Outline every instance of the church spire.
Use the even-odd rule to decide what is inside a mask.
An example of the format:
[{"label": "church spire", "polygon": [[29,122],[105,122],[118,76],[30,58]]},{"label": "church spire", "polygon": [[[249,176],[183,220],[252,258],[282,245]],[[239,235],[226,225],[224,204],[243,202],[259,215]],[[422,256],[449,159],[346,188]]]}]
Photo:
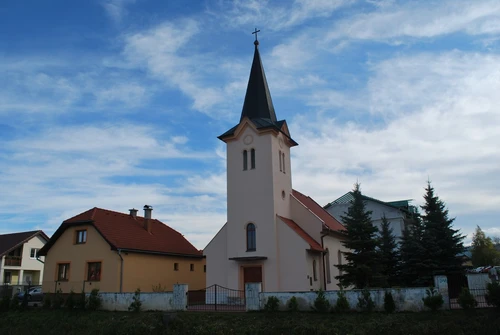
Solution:
[{"label": "church spire", "polygon": [[265,74],[258,47],[259,46],[259,42],[257,38],[257,34],[260,30],[255,29],[254,33],[256,38],[254,43],[255,47],[254,56],[249,79],[242,111],[240,121],[245,117],[252,119],[267,119],[273,123],[277,122],[276,116]]}]

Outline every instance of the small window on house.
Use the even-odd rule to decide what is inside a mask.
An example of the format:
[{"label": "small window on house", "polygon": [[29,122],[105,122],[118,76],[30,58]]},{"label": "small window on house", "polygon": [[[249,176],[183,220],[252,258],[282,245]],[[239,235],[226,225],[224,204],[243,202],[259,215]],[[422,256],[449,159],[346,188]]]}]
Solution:
[{"label": "small window on house", "polygon": [[255,226],[253,223],[249,223],[246,228],[247,246],[247,251],[255,251],[256,249],[256,233]]},{"label": "small window on house", "polygon": [[35,248],[31,248],[30,253],[30,258],[35,259],[37,258],[37,256],[39,249]]},{"label": "small window on house", "polygon": [[11,272],[6,272],[8,271],[4,272],[4,284],[11,284]]},{"label": "small window on house", "polygon": [[87,237],[87,231],[85,230],[77,230],[76,233],[76,244],[82,244],[86,243]]},{"label": "small window on house", "polygon": [[313,260],[313,277],[314,281],[317,281],[317,267],[316,260]]},{"label": "small window on house", "polygon": [[282,158],[281,149],[279,152],[279,161],[280,173],[282,170]]},{"label": "small window on house", "polygon": [[[338,254],[338,265],[342,265],[342,253],[339,249]],[[339,270],[339,276],[342,276],[343,273],[342,270]]]},{"label": "small window on house", "polygon": [[204,265],[204,271],[206,274],[206,265]]},{"label": "small window on house", "polygon": [[174,271],[178,271],[179,269],[179,264],[178,263],[174,263]]},{"label": "small window on house", "polygon": [[190,271],[194,271],[194,264],[190,264]]},{"label": "small window on house", "polygon": [[286,173],[285,168],[285,155],[286,154],[282,153],[282,166],[283,164],[282,169],[283,167],[282,172],[285,173]]},{"label": "small window on house", "polygon": [[247,170],[248,168],[248,159],[247,150],[244,150],[243,153],[243,170]]},{"label": "small window on house", "polygon": [[101,277],[101,262],[91,262],[87,263],[87,281],[100,281]]},{"label": "small window on house", "polygon": [[70,264],[68,263],[61,263],[57,265],[59,266],[58,267],[57,280],[60,281],[65,281],[69,280],[69,274]]},{"label": "small window on house", "polygon": [[329,250],[330,249],[326,248],[326,267],[327,283],[331,283],[330,261],[329,254]]},{"label": "small window on house", "polygon": [[255,169],[255,149],[251,149],[251,169]]}]

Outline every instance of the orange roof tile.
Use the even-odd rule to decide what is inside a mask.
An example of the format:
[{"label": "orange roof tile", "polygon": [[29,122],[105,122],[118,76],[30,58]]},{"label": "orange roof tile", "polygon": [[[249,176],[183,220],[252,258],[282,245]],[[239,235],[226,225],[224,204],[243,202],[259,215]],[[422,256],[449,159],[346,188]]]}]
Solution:
[{"label": "orange roof tile", "polygon": [[346,228],[336,219],[321,206],[311,198],[293,189],[292,191],[293,196],[298,200],[306,207],[310,210],[323,221],[328,228],[335,231],[342,231]]},{"label": "orange roof tile", "polygon": [[151,229],[151,234],[144,227],[145,218],[138,216],[134,217],[128,214],[108,210],[95,207],[89,210],[64,221],[54,234],[47,244],[40,250],[39,254],[45,255],[58,238],[68,227],[84,224],[89,224],[93,226],[110,245],[112,249],[124,249],[132,251],[189,256],[197,256],[202,257],[202,253],[193,246],[182,234],[159,221],[155,219],[150,219]]},{"label": "orange roof tile", "polygon": [[324,250],[321,245],[308,234],[296,223],[292,220],[278,215],[279,218],[301,237],[309,244],[311,249],[317,251],[324,251]]}]

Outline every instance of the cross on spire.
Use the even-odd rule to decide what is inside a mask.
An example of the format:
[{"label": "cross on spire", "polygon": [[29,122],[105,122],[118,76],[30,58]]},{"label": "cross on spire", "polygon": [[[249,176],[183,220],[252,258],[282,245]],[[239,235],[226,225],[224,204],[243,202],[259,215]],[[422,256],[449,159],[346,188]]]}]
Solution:
[{"label": "cross on spire", "polygon": [[254,44],[257,45],[259,44],[258,39],[257,33],[261,31],[259,29],[258,31],[256,27],[254,32],[251,33],[254,34],[255,34],[255,40]]}]

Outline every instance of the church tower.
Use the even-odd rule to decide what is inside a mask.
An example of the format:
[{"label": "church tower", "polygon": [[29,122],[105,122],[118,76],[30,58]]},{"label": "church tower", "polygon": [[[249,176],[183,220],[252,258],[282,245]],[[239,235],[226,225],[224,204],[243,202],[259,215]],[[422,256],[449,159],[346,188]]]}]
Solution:
[{"label": "church tower", "polygon": [[244,287],[245,282],[262,282],[266,291],[279,290],[279,280],[277,216],[291,218],[291,202],[292,186],[290,156],[290,148],[298,144],[291,138],[285,120],[277,120],[259,51],[259,43],[256,36],[254,55],[244,102],[239,123],[218,138],[227,144],[227,221],[224,231],[227,241],[225,253],[228,261],[227,283],[228,287]]}]

